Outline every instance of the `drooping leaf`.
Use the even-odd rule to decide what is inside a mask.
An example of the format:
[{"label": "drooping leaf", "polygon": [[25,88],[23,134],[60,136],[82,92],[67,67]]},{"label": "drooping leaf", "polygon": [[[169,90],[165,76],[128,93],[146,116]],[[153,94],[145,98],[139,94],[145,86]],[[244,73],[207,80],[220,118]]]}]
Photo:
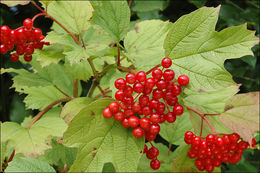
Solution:
[{"label": "drooping leaf", "polygon": [[170,24],[169,22],[165,22],[158,20],[147,20],[149,21],[144,21],[140,22],[135,25],[135,29],[127,33],[127,35],[124,41],[124,45],[126,50],[126,55],[129,59],[133,61],[134,65],[138,67],[141,66],[148,66],[155,65],[159,64],[164,56],[163,42],[167,34]]},{"label": "drooping leaf", "polygon": [[0,3],[7,5],[8,7],[12,7],[18,5],[25,5],[31,2],[28,0],[16,1],[2,0],[1,1]]},{"label": "drooping leaf", "polygon": [[219,32],[215,32],[215,26],[217,21],[219,9],[221,7],[213,8],[204,7],[182,17],[172,25],[164,43],[165,55],[173,59],[173,69],[180,74],[185,74],[189,76],[190,80],[189,88],[193,90],[198,90],[202,89],[206,91],[216,90],[222,88],[228,87],[234,83],[231,76],[224,68],[223,64],[226,59],[238,58],[247,55],[252,55],[251,47],[258,43],[258,38],[254,36],[254,32],[247,30],[245,25],[227,28]]},{"label": "drooping leaf", "polygon": [[60,118],[56,117],[44,117],[39,120],[29,129],[18,124],[13,122],[9,122],[1,123],[1,142],[4,142],[8,140],[12,140],[13,142],[16,153],[22,153],[27,156],[34,157],[36,157],[43,153],[46,149],[50,148],[49,143],[48,145],[48,140],[50,136],[62,136],[63,132],[66,130],[67,126],[65,122]]},{"label": "drooping leaf", "polygon": [[99,25],[103,30],[110,34],[113,39],[118,42],[123,39],[128,29],[130,21],[130,10],[126,1],[125,0],[123,1],[103,1],[91,2],[93,6],[94,10],[93,20],[95,24]]},{"label": "drooping leaf", "polygon": [[134,172],[137,170],[138,163],[141,155],[140,152],[144,144],[144,140],[140,139],[134,138],[132,134],[131,129],[127,129],[121,126],[121,123],[117,122],[112,119],[105,119],[102,114],[103,109],[108,106],[112,99],[101,99],[90,104],[79,113],[75,117],[70,124],[69,128],[65,133],[63,142],[66,146],[73,147],[78,147],[78,153],[77,157],[75,161],[70,169],[70,172],[101,172],[105,163],[112,163],[116,171],[121,172],[129,171]]},{"label": "drooping leaf", "polygon": [[250,143],[253,137],[254,133],[258,130],[259,130],[259,92],[251,92],[253,93],[240,94],[236,95],[230,99],[227,103],[225,108],[225,112],[224,112],[220,115],[219,120],[229,128],[239,134],[242,138]]},{"label": "drooping leaf", "polygon": [[80,98],[76,98],[65,104],[65,106],[64,106],[60,115],[61,118],[65,119],[66,123],[72,122],[71,121],[75,116],[76,115],[85,107],[90,103],[93,101],[94,101],[94,99],[85,97],[78,97]]},{"label": "drooping leaf", "polygon": [[38,160],[34,159],[35,158],[30,158],[20,157],[15,159],[11,162],[8,165],[7,169],[5,171],[6,173],[13,172],[49,172],[54,173],[56,172],[54,168],[49,165],[48,163]]},{"label": "drooping leaf", "polygon": [[161,126],[160,135],[171,144],[180,145],[184,144],[184,135],[186,131],[192,131],[193,129],[188,112],[186,112],[181,115],[182,116],[177,116],[177,118],[175,122],[173,123],[166,123],[166,122],[160,125]]},{"label": "drooping leaf", "polygon": [[61,23],[71,32],[74,34],[80,34],[85,30],[87,30],[90,26],[90,18],[92,17],[93,9],[89,1],[67,1],[69,2],[61,1],[53,1],[48,7],[48,13],[51,15]]}]

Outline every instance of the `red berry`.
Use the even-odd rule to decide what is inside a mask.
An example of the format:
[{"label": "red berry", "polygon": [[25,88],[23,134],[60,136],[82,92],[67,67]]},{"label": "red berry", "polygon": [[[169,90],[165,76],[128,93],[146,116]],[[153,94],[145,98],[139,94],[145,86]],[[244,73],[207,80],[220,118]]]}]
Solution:
[{"label": "red berry", "polygon": [[143,115],[147,116],[151,114],[152,112],[152,111],[149,106],[144,106],[146,107],[143,107],[142,111]]},{"label": "red berry", "polygon": [[170,58],[166,57],[162,59],[161,63],[164,68],[169,68],[172,64],[172,60]]},{"label": "red berry", "polygon": [[116,88],[121,90],[125,89],[126,85],[126,81],[122,78],[120,78],[115,81],[115,86]]},{"label": "red berry", "polygon": [[[106,118],[111,118],[113,115],[109,108],[107,107],[103,109],[103,116]],[[19,57],[19,56],[18,55],[18,57]]]},{"label": "red berry", "polygon": [[205,166],[203,165],[199,167],[197,167],[199,171],[201,171],[205,170]]},{"label": "red berry", "polygon": [[149,103],[149,97],[145,95],[141,95],[139,98],[139,102],[142,107],[147,106]]},{"label": "red berry", "polygon": [[18,29],[15,33],[16,35],[15,36],[17,40],[19,40],[20,43],[24,43],[26,41],[26,37],[25,32],[23,28]]},{"label": "red berry", "polygon": [[132,134],[135,136],[133,137],[140,138],[144,135],[144,130],[142,128],[138,127],[137,127],[132,130]]},{"label": "red berry", "polygon": [[229,135],[229,138],[232,143],[237,143],[240,138],[240,136],[236,133],[231,133],[233,134]]},{"label": "red berry", "polygon": [[213,143],[215,140],[215,136],[211,134],[209,134],[208,136],[207,134],[206,141],[209,143]]},{"label": "red berry", "polygon": [[215,140],[215,144],[219,146],[223,146],[224,144],[224,142],[222,137],[217,137]]},{"label": "red berry", "polygon": [[136,78],[135,74],[131,73],[130,73],[126,75],[126,82],[130,84],[134,84],[136,80]]},{"label": "red berry", "polygon": [[149,102],[149,107],[152,109],[157,109],[158,105],[159,105],[159,101],[156,99],[151,99]]},{"label": "red berry", "polygon": [[33,30],[33,35],[34,39],[40,41],[41,40],[42,32],[40,29],[37,28]]},{"label": "red berry", "polygon": [[238,148],[241,150],[244,150],[248,148],[249,144],[248,143],[244,141],[240,141],[238,144]]},{"label": "red berry", "polygon": [[118,90],[115,94],[115,96],[116,100],[121,101],[123,100],[124,96],[124,92],[122,90]]},{"label": "red berry", "polygon": [[189,84],[189,80],[188,76],[184,75],[182,75],[178,77],[178,83],[182,86],[187,86]]},{"label": "red berry", "polygon": [[176,105],[177,101],[178,103],[178,98],[175,96],[172,97],[166,100],[168,105],[172,106]]},{"label": "red berry", "polygon": [[16,38],[16,31],[15,30],[11,30],[10,33],[10,42],[13,43],[15,42]]},{"label": "red berry", "polygon": [[150,88],[144,87],[144,89],[143,93],[146,95],[150,95],[153,90],[154,89]]},{"label": "red berry", "polygon": [[24,59],[26,62],[30,62],[32,59],[32,55],[26,55],[25,53],[24,58]]},{"label": "red berry", "polygon": [[155,85],[156,84],[154,79],[152,78],[147,78],[145,81],[145,87],[148,88],[153,88]]},{"label": "red berry", "polygon": [[190,150],[188,153],[188,156],[192,159],[196,157],[196,154],[194,153]]},{"label": "red berry", "polygon": [[181,88],[179,85],[175,84],[174,83],[172,91],[175,96],[176,94],[176,96],[180,94],[181,94],[182,89]]},{"label": "red berry", "polygon": [[158,80],[159,78],[160,80],[163,74],[162,70],[158,69],[154,69],[152,72],[152,74],[153,78]]},{"label": "red berry", "polygon": [[142,93],[144,90],[144,85],[142,83],[138,82],[134,84],[133,89],[136,93]]},{"label": "red berry", "polygon": [[205,165],[207,166],[208,165],[212,165],[213,163],[213,159],[211,158],[206,158],[204,161]]},{"label": "red berry", "polygon": [[127,85],[123,91],[124,91],[124,95],[128,97],[132,96],[133,92],[133,88],[131,86]]},{"label": "red berry", "polygon": [[209,164],[207,165],[206,163],[206,171],[210,173],[211,172],[213,172],[214,168],[215,167],[211,164]]},{"label": "red berry", "polygon": [[126,96],[123,98],[123,102],[128,105],[133,105],[134,103],[133,97],[132,96],[128,97]]},{"label": "red berry", "polygon": [[136,113],[140,111],[142,109],[140,104],[137,102],[135,102],[132,109],[134,109],[132,110]]},{"label": "red berry", "polygon": [[191,144],[193,139],[190,139],[184,138],[185,143],[190,144]]},{"label": "red berry", "polygon": [[0,32],[1,36],[5,36],[8,37],[10,33],[10,28],[8,26],[4,25],[2,26],[1,27]]},{"label": "red berry", "polygon": [[119,111],[119,103],[115,102],[112,102],[109,104],[109,108],[112,113],[115,113]]},{"label": "red berry", "polygon": [[166,120],[170,123],[174,123],[176,120],[176,114],[175,116],[172,112],[168,112],[166,115]]},{"label": "red berry", "polygon": [[159,99],[163,97],[163,91],[158,89],[154,89],[152,93],[152,94],[155,99]]},{"label": "red berry", "polygon": [[166,81],[166,90],[168,91],[172,91],[174,87],[174,82],[172,81]]},{"label": "red berry", "polygon": [[34,53],[34,47],[32,45],[28,44],[25,49],[25,54],[30,55]]},{"label": "red berry", "polygon": [[28,18],[23,21],[23,26],[27,29],[31,29],[33,26],[33,21],[30,19]]},{"label": "red berry", "polygon": [[173,113],[176,115],[181,115],[182,114],[184,110],[182,106],[180,105],[175,105],[173,109]]},{"label": "red berry", "polygon": [[255,138],[252,138],[251,142],[251,146],[252,148],[256,148],[257,146],[257,144]]},{"label": "red berry", "polygon": [[143,71],[141,71],[137,73],[136,76],[136,80],[139,80],[137,81],[142,82],[146,80],[146,73]]},{"label": "red berry", "polygon": [[157,124],[152,124],[150,127],[149,131],[151,134],[155,134],[155,135],[159,133],[160,131],[160,126]]},{"label": "red berry", "polygon": [[121,125],[126,128],[130,127],[128,120],[129,119],[124,118],[126,119],[124,119],[121,121]]},{"label": "red berry", "polygon": [[8,49],[9,51],[13,49],[14,48],[14,44],[13,44],[9,42],[9,43],[6,44],[7,51]]},{"label": "red berry", "polygon": [[156,84],[157,88],[161,90],[165,89],[167,85],[166,86],[166,81],[163,79],[161,79],[157,81]]},{"label": "red berry", "polygon": [[160,161],[156,159],[157,160],[152,160],[150,163],[150,167],[154,170],[156,170],[160,168]]},{"label": "red berry", "polygon": [[217,159],[213,159],[213,164],[216,168],[217,167],[221,166],[221,161]]},{"label": "red berry", "polygon": [[138,127],[139,123],[139,118],[135,116],[132,116],[128,118],[128,122],[130,126],[130,127],[134,128]]},{"label": "red berry", "polygon": [[0,53],[2,54],[6,54],[8,51],[7,46],[5,44],[1,44],[0,47]]},{"label": "red berry", "polygon": [[199,167],[204,165],[203,160],[201,159],[196,159],[195,164],[196,167]]},{"label": "red berry", "polygon": [[155,140],[156,136],[156,134],[152,134],[148,132],[145,133],[145,137],[148,141],[152,141]]},{"label": "red berry", "polygon": [[170,69],[168,69],[164,71],[163,76],[166,81],[170,81],[174,79],[175,75],[174,71]]},{"label": "red berry", "polygon": [[19,59],[19,55],[17,53],[13,53],[13,55],[12,53],[10,58],[12,62],[17,62]]},{"label": "red berry", "polygon": [[132,109],[128,109],[124,111],[124,114],[126,118],[133,116],[135,114],[133,110]]},{"label": "red berry", "polygon": [[16,52],[18,55],[23,55],[24,53],[24,45],[17,45]]},{"label": "red berry", "polygon": [[164,113],[165,109],[165,104],[161,102],[159,102],[159,103],[156,110],[157,112],[157,113],[161,114]]},{"label": "red berry", "polygon": [[201,141],[201,138],[197,136],[195,137],[194,137],[192,141],[192,145],[197,146],[199,146]]},{"label": "red berry", "polygon": [[151,148],[147,151],[146,155],[148,159],[155,159],[159,154],[159,150],[157,148],[153,147]]},{"label": "red berry", "polygon": [[193,139],[194,134],[192,133],[194,132],[188,131],[185,133],[185,138],[188,139]]},{"label": "red berry", "polygon": [[147,153],[148,149],[147,145],[145,143],[143,153]]},{"label": "red berry", "polygon": [[140,119],[140,127],[144,129],[145,131],[149,131],[151,125],[150,120],[151,119],[149,119],[145,117],[144,117]]},{"label": "red berry", "polygon": [[200,144],[200,149],[207,149],[208,145],[207,141],[201,141]]},{"label": "red berry", "polygon": [[122,102],[119,104],[121,109],[126,110],[128,108],[126,104],[123,102]]},{"label": "red berry", "polygon": [[164,123],[166,119],[166,115],[163,113],[161,114],[160,115],[160,122],[158,123]]},{"label": "red berry", "polygon": [[172,98],[172,97],[176,97],[175,96],[172,91],[164,91],[163,94],[163,98],[166,100],[168,100]]},{"label": "red berry", "polygon": [[124,113],[121,111],[119,111],[115,113],[114,112],[113,116],[116,121],[122,121],[124,118]]},{"label": "red berry", "polygon": [[158,124],[160,121],[160,115],[156,113],[152,113],[150,116],[150,121],[154,124]]}]

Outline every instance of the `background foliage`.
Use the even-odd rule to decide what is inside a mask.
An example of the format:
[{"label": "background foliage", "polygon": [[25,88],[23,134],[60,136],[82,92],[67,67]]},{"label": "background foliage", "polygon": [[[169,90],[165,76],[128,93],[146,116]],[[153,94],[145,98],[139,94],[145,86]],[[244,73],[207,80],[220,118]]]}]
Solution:
[{"label": "background foliage", "polygon": [[[180,17],[193,11],[203,6],[216,7],[221,4],[221,8],[218,22],[216,26],[216,31],[220,31],[224,28],[236,25],[247,23],[249,30],[256,30],[256,34],[259,38],[259,1],[241,0],[237,1],[225,0],[181,0],[175,1],[164,0],[160,1],[133,1],[130,17],[125,13],[121,18],[131,18],[130,24],[123,20],[120,22],[121,30],[115,30],[105,23],[94,13],[94,20],[102,28],[112,35],[112,38],[106,35],[100,38],[91,40],[91,37],[99,28],[92,28],[82,37],[88,40],[86,52],[77,52],[79,58],[83,54],[88,57],[92,55],[92,50],[101,54],[110,50],[106,46],[111,40],[118,41],[126,35],[126,40],[124,44],[129,57],[135,56],[135,63],[139,66],[143,63],[141,58],[134,54],[133,47],[130,45],[140,36],[130,32],[127,35],[126,25],[133,29],[136,23],[144,20],[157,19],[174,22]],[[6,73],[1,76],[1,121],[12,121],[9,128],[15,128],[15,123],[28,122],[24,126],[28,125],[32,118],[27,115],[36,115],[37,111],[30,109],[43,109],[45,106],[40,103],[45,100],[38,100],[34,105],[30,104],[33,96],[33,92],[39,93],[38,89],[26,91],[26,86],[24,93],[30,92],[30,98],[24,94],[19,95],[14,89],[9,89],[12,85],[12,75]],[[242,93],[259,90],[259,45],[253,47],[254,57],[249,56],[245,56],[239,59],[231,59],[225,61],[225,69],[231,73],[235,82],[242,85],[239,92]],[[48,99],[55,100],[62,97],[59,92],[55,93],[55,89],[48,85],[50,81],[55,81],[55,85],[72,94],[69,89],[73,84],[68,81],[76,76],[81,80],[82,88],[79,89],[79,95],[86,95],[90,87],[88,80],[91,76],[92,72],[89,67],[82,66],[89,72],[81,76],[83,74],[75,74],[72,67],[69,71],[65,63],[65,66],[59,67],[50,65],[47,69],[41,71],[38,67],[38,74],[45,77],[46,81],[41,81],[46,85],[40,89],[44,95],[44,90],[53,90],[53,97]],[[39,12],[32,4],[22,6],[8,7],[0,3],[0,8],[1,16],[0,25],[4,24],[14,28],[20,26],[25,18],[31,18]],[[259,150],[254,150],[250,149],[245,152],[242,159],[237,165],[227,164],[222,166],[222,172],[230,172],[238,170],[246,172],[259,172]],[[75,149],[69,149],[54,142],[51,145],[56,148],[54,154],[52,150],[45,150],[45,155],[40,159],[58,167],[63,167],[63,163],[72,163],[72,160],[66,160],[68,155],[75,159]],[[63,3],[66,7],[61,9],[59,14],[50,5],[47,11],[58,19],[65,17],[68,22],[66,25],[72,31],[80,33],[80,29],[85,29],[89,27],[88,23],[76,28],[70,21],[69,16],[63,15],[70,12],[62,10],[70,8],[69,4]],[[162,131],[162,138],[158,138],[155,142],[160,151],[166,153],[167,147],[169,143],[163,139],[168,139],[169,142],[173,141],[178,144],[184,141],[176,141],[174,136],[167,137],[167,131]],[[28,64],[16,63],[10,63],[8,55],[1,56],[1,68],[24,68],[30,70]],[[47,18],[41,17],[35,21],[35,26],[42,29],[44,33],[49,32],[53,22]],[[47,124],[51,134],[59,136],[51,129],[59,123],[60,133],[67,125],[57,121],[50,111],[45,119],[51,119],[54,124]],[[145,21],[139,25],[141,34],[145,34],[147,29],[153,28],[155,32],[150,35],[158,33],[156,29],[157,22],[146,24]],[[63,33],[62,29],[59,33],[49,33],[49,41],[60,40],[55,43],[55,50],[59,45],[59,41],[64,43],[62,39]],[[166,163],[175,158],[178,157],[176,153],[184,151],[185,149],[172,145],[172,151],[176,149],[175,154],[163,159]],[[147,58],[153,59],[153,56],[164,55],[163,50],[156,49],[147,53]],[[77,45],[71,45],[70,41],[65,48],[67,57],[72,54],[71,49],[77,48]],[[46,126],[45,120],[41,119],[32,131],[40,132],[40,126]],[[164,30],[160,31],[162,40],[153,41],[154,47],[162,44],[165,36]],[[39,163],[43,167],[33,171],[40,171],[43,169],[53,172],[55,170],[44,163]],[[66,110],[63,110],[63,114],[67,121],[70,121],[72,115],[66,115]],[[160,171],[170,171],[166,164],[162,164]],[[108,164],[103,169],[103,171],[109,171],[115,169]],[[40,146],[35,153],[41,153],[47,146]],[[55,57],[49,54],[48,57],[54,57],[50,60],[56,62],[62,57]],[[69,59],[70,64],[77,63],[80,59]],[[25,70],[18,72],[28,76],[29,81],[30,75]],[[146,49],[140,42],[138,47],[140,51]],[[19,163],[23,163],[24,158],[16,155],[17,159],[20,159]],[[98,10],[100,5],[97,1],[93,8]],[[73,72],[68,76],[62,76],[63,72]],[[81,100],[75,104],[90,102],[89,100]],[[29,163],[41,162],[34,159],[29,159]],[[26,132],[21,132],[23,139],[26,140]],[[133,168],[122,168],[119,163],[120,170],[130,170]],[[40,57],[45,54],[40,52],[35,53]],[[115,71],[108,73],[108,78],[113,75]],[[100,82],[104,84],[108,83],[105,78]],[[10,171],[15,168],[10,164],[8,169]],[[66,146],[71,146],[70,141],[66,141]],[[139,167],[140,171],[148,170],[143,167]],[[84,148],[83,154],[90,152]],[[103,46],[97,43],[102,39]],[[50,79],[49,76],[56,76],[56,79]],[[105,6],[112,6],[108,1]],[[165,30],[169,27],[166,21]],[[101,14],[105,17],[111,14]],[[42,65],[49,65],[42,61]],[[190,102],[188,97],[185,102]],[[46,49],[54,49],[51,46]],[[14,69],[13,74],[18,73]],[[140,162],[146,162],[142,158]],[[33,145],[31,142],[26,145]],[[86,13],[85,18],[89,18]],[[115,21],[120,21],[120,19],[115,19]],[[53,28],[58,27],[53,24]],[[180,121],[186,122],[182,118]],[[109,144],[110,139],[106,139]],[[25,97],[25,103],[22,101]],[[193,93],[195,98],[197,95]],[[56,111],[60,111],[58,107]],[[56,158],[58,154],[60,158]],[[258,141],[259,135],[257,137]]]}]

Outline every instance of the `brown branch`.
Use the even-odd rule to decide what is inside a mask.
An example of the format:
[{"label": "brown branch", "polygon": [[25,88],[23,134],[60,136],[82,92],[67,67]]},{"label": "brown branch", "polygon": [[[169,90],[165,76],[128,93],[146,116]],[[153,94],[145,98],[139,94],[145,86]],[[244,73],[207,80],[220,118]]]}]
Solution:
[{"label": "brown branch", "polygon": [[214,128],[207,118],[206,118],[204,114],[199,112],[199,111],[193,108],[186,106],[187,109],[190,110],[198,115],[204,120],[205,120],[207,124],[208,124],[211,129],[214,135],[216,132]]},{"label": "brown branch", "polygon": [[[106,94],[110,92],[111,92],[113,91],[108,88],[107,88],[103,90],[105,94]],[[94,99],[96,99],[102,96],[103,96],[103,94],[99,94],[95,96]],[[106,97],[108,97],[107,95]]]},{"label": "brown branch", "polygon": [[118,43],[117,46],[117,66],[120,66],[120,51]]},{"label": "brown branch", "polygon": [[201,125],[200,134],[200,138],[202,136],[203,128],[203,121],[204,123],[203,118],[201,118]]},{"label": "brown branch", "polygon": [[64,95],[67,97],[72,97],[70,96],[59,88],[55,85],[53,86]]},{"label": "brown branch", "polygon": [[131,8],[133,1],[134,0],[129,0],[128,6],[130,7],[128,8]]},{"label": "brown branch", "polygon": [[95,80],[98,76],[98,73],[94,65],[92,60],[90,59],[92,58],[89,58],[87,59],[90,65],[93,72],[93,73]]},{"label": "brown branch", "polygon": [[46,17],[47,16],[63,28],[73,39],[78,45],[82,45],[81,44],[77,38],[74,36],[76,35],[74,35],[63,25],[53,17],[50,15],[40,7],[32,0],[31,0],[31,4],[32,2],[35,6],[37,8],[43,13],[46,13]]},{"label": "brown branch", "polygon": [[78,97],[78,79],[76,79],[74,80],[73,91],[73,97],[76,98]]},{"label": "brown branch", "polygon": [[97,86],[104,98],[106,95],[106,94],[99,84],[97,84]]},{"label": "brown branch", "polygon": [[43,114],[44,114],[54,106],[59,103],[71,100],[73,98],[69,97],[65,97],[67,98],[63,98],[55,101],[49,105],[44,109],[36,116],[35,117],[31,123],[27,126],[27,129],[30,129],[33,124],[38,120],[40,119]]},{"label": "brown branch", "polygon": [[170,142],[169,145],[168,150],[167,157],[169,157],[171,150],[172,144]]}]

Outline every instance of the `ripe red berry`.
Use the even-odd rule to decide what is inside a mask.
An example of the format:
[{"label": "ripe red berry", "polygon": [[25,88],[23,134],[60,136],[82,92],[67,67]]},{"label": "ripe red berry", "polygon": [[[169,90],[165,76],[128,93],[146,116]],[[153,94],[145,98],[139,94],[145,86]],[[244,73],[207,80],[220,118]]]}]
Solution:
[{"label": "ripe red berry", "polygon": [[30,55],[34,53],[34,47],[32,45],[28,44],[25,49],[25,54]]},{"label": "ripe red berry", "polygon": [[131,73],[130,73],[126,75],[126,82],[130,84],[134,84],[136,80],[136,78],[135,74]]},{"label": "ripe red berry", "polygon": [[156,99],[151,99],[149,102],[149,107],[152,109],[157,109],[158,105],[159,105],[159,101]]},{"label": "ripe red berry", "polygon": [[151,134],[150,132],[146,132],[145,134],[145,138],[149,141],[151,141],[155,140],[156,136],[156,134]]},{"label": "ripe red berry", "polygon": [[176,114],[175,116],[172,112],[168,112],[166,115],[166,120],[170,123],[174,123],[176,120]]},{"label": "ripe red berry", "polygon": [[125,104],[130,105],[134,104],[134,101],[132,96],[128,97],[126,95],[123,99],[123,101]]},{"label": "ripe red berry", "polygon": [[166,86],[166,81],[163,79],[161,79],[157,81],[156,84],[157,88],[161,90],[165,89],[167,85]]},{"label": "ripe red berry", "polygon": [[150,119],[149,119],[145,117],[144,117],[140,119],[140,127],[144,129],[146,131],[148,131],[150,128],[151,124]]},{"label": "ripe red berry", "polygon": [[116,121],[122,121],[124,118],[124,113],[121,111],[119,111],[115,113],[114,112],[113,116]]},{"label": "ripe red berry", "polygon": [[23,21],[23,26],[27,29],[31,29],[33,26],[33,21],[30,19],[28,18]]},{"label": "ripe red berry", "polygon": [[6,47],[8,51],[12,50],[14,48],[14,44],[13,44],[9,42],[9,43],[6,44]]},{"label": "ripe red berry", "polygon": [[13,53],[13,55],[12,53],[10,58],[12,62],[17,62],[19,59],[19,55],[17,53]]},{"label": "ripe red berry", "polygon": [[201,159],[196,159],[195,164],[196,167],[199,167],[204,165],[203,160]]},{"label": "ripe red berry", "polygon": [[174,79],[175,75],[174,71],[170,69],[168,69],[164,71],[163,76],[166,81],[170,81]]},{"label": "ripe red berry", "polygon": [[143,71],[141,71],[137,73],[136,76],[136,80],[139,80],[137,81],[142,82],[146,80],[146,73]]},{"label": "ripe red berry", "polygon": [[172,60],[170,58],[166,57],[162,59],[161,63],[164,68],[169,68],[172,64]]},{"label": "ripe red berry", "polygon": [[32,55],[26,55],[25,53],[24,58],[24,59],[26,62],[30,62],[32,59]]},{"label": "ripe red berry", "polygon": [[128,108],[126,104],[123,102],[122,102],[119,104],[121,109],[126,110]]},{"label": "ripe red berry", "polygon": [[164,113],[165,109],[165,104],[161,102],[160,101],[157,107],[156,112],[160,114]]},{"label": "ripe red berry", "polygon": [[15,30],[11,30],[9,36],[10,34],[10,42],[13,43],[15,42],[16,38],[16,31]]},{"label": "ripe red berry", "polygon": [[150,127],[149,131],[151,134],[155,134],[155,135],[159,133],[160,131],[160,126],[157,124],[152,124]]},{"label": "ripe red berry", "polygon": [[163,93],[164,94],[162,90],[156,89],[154,89],[152,93],[152,94],[155,99],[159,99],[163,97]]},{"label": "ripe red berry", "polygon": [[178,83],[182,86],[187,86],[189,84],[189,80],[188,76],[184,75],[180,75],[178,78]]},{"label": "ripe red berry", "polygon": [[249,144],[248,143],[244,141],[240,141],[238,144],[238,148],[241,150],[244,150],[248,148]]},{"label": "ripe red berry", "polygon": [[132,134],[135,136],[133,137],[140,138],[144,135],[144,130],[142,128],[138,127],[137,127],[132,130]]},{"label": "ripe red berry", "polygon": [[112,113],[115,113],[119,111],[119,103],[115,102],[112,102],[109,104],[109,108]]},{"label": "ripe red berry", "polygon": [[124,119],[121,121],[121,125],[126,128],[130,127],[128,120],[129,119],[124,118],[126,119]]},{"label": "ripe red berry", "polygon": [[138,113],[141,109],[142,111],[142,109],[141,105],[137,102],[135,102],[132,109],[135,113]]},{"label": "ripe red berry", "polygon": [[206,139],[208,143],[213,143],[215,140],[215,136],[211,134],[207,135]]},{"label": "ripe red berry", "polygon": [[8,50],[5,44],[1,44],[0,47],[0,52],[1,54],[5,54],[9,51]]},{"label": "ripe red berry", "polygon": [[149,97],[145,95],[141,95],[139,98],[139,102],[142,107],[143,107],[149,104]]},{"label": "ripe red berry", "polygon": [[23,55],[24,53],[24,45],[17,45],[16,52],[18,55]]},{"label": "ripe red berry", "polygon": [[177,101],[178,103],[178,98],[176,96],[172,96],[174,97],[169,98],[166,100],[168,105],[172,106],[176,105]]},{"label": "ripe red berry", "polygon": [[115,96],[116,100],[121,101],[123,100],[124,96],[124,92],[122,90],[118,90],[115,94]]},{"label": "ripe red berry", "polygon": [[219,147],[224,145],[224,142],[222,137],[217,137],[215,140],[215,144],[219,146]]},{"label": "ripe red berry", "polygon": [[237,142],[240,138],[240,136],[236,133],[231,133],[233,134],[229,135],[229,138],[232,143],[237,143]]},{"label": "ripe red berry", "polygon": [[192,145],[197,146],[199,146],[201,141],[201,138],[197,136],[195,137],[194,137],[192,141]]},{"label": "ripe red berry", "polygon": [[192,139],[194,135],[193,132],[189,131],[188,130],[185,134],[185,138],[188,139]]},{"label": "ripe red berry", "polygon": [[127,85],[123,91],[125,96],[129,97],[132,96],[133,92],[133,88],[131,86]]},{"label": "ripe red berry", "polygon": [[152,74],[153,78],[158,80],[159,78],[160,80],[163,74],[162,70],[158,69],[154,69],[152,72]]},{"label": "ripe red berry", "polygon": [[15,36],[17,40],[19,40],[20,43],[24,43],[26,40],[26,38],[25,33],[23,28],[18,29],[15,33]]},{"label": "ripe red berry", "polygon": [[132,109],[128,109],[124,111],[124,114],[126,118],[130,117],[134,115],[134,111]]},{"label": "ripe red berry", "polygon": [[146,106],[142,108],[142,111],[143,115],[147,116],[151,114],[152,112],[152,111],[149,106]]},{"label": "ripe red berry", "polygon": [[160,167],[160,161],[156,159],[157,160],[152,160],[150,163],[150,167],[155,170],[159,169]]},{"label": "ripe red berry", "polygon": [[148,159],[155,159],[159,154],[159,150],[157,148],[153,147],[148,150],[146,155]]},{"label": "ripe red berry", "polygon": [[172,91],[175,96],[176,94],[176,96],[180,94],[181,94],[182,89],[181,88],[179,85],[175,84],[174,83]]},{"label": "ripe red berry", "polygon": [[145,87],[148,88],[153,88],[155,85],[156,84],[154,79],[152,78],[147,78],[145,81]]},{"label": "ripe red berry", "polygon": [[211,172],[213,172],[214,168],[215,167],[211,164],[207,164],[209,165],[206,164],[206,168],[205,170],[210,173]]},{"label": "ripe red berry", "polygon": [[184,110],[182,106],[180,105],[175,105],[173,109],[173,113],[176,115],[181,115],[182,114]]},{"label": "ripe red berry", "polygon": [[166,115],[163,113],[161,114],[160,115],[160,122],[158,123],[164,123],[166,119]]},{"label": "ripe red berry", "polygon": [[134,84],[133,89],[136,93],[142,93],[144,90],[144,85],[142,83],[138,82]]},{"label": "ripe red berry", "polygon": [[10,32],[10,28],[8,26],[4,25],[2,27],[1,25],[0,31],[1,37],[4,36],[9,37]]},{"label": "ripe red berry", "polygon": [[42,32],[40,29],[37,28],[33,30],[33,36],[35,40],[40,41],[41,40]]},{"label": "ripe red berry", "polygon": [[135,116],[132,116],[128,118],[128,122],[130,127],[134,128],[138,127],[139,123],[139,118]]},{"label": "ripe red berry", "polygon": [[156,113],[152,113],[150,116],[150,121],[154,124],[158,124],[160,121],[160,115]]},{"label": "ripe red berry", "polygon": [[218,159],[213,159],[213,164],[216,168],[217,167],[221,166],[221,161]]},{"label": "ripe red berry", "polygon": [[126,85],[126,81],[122,78],[120,78],[115,81],[115,86],[116,88],[121,90],[125,89]]},{"label": "ripe red berry", "polygon": [[[103,116],[106,118],[111,118],[113,115],[109,108],[107,107],[103,109]],[[19,57],[19,56],[18,55],[18,57]]]}]

